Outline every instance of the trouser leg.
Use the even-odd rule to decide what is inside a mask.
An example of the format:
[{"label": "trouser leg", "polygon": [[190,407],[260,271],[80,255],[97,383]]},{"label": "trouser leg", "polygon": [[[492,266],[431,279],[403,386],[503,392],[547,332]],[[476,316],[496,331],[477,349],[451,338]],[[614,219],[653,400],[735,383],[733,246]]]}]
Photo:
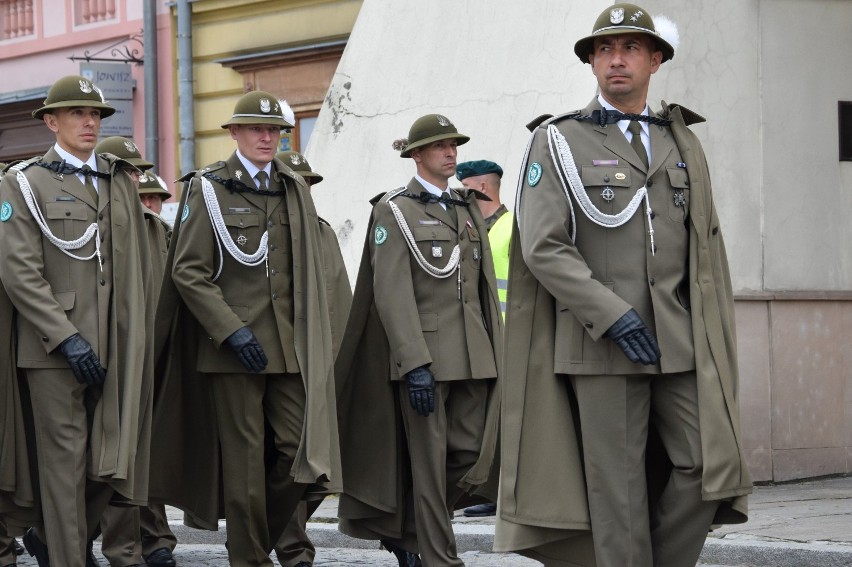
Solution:
[{"label": "trouser leg", "polygon": [[652,559],[645,467],[645,454],[650,406],[650,377],[639,375],[635,376],[572,376],[571,380],[578,401],[587,491],[597,567],[651,567]]},{"label": "trouser leg", "polygon": [[52,567],[83,567],[88,537],[94,530],[113,491],[107,484],[87,480],[87,448],[92,417],[99,393],[97,389],[89,389],[78,383],[69,369],[27,369],[26,373],[31,396],[37,451],[41,501],[45,530],[36,533],[49,547]]},{"label": "trouser leg", "polygon": [[142,551],[143,557],[146,557],[156,550],[163,548],[173,551],[177,543],[176,537],[169,527],[165,506],[161,504],[152,504],[139,508]]},{"label": "trouser leg", "polygon": [[5,524],[0,517],[0,566],[15,565],[17,556],[15,552],[15,538],[10,535],[7,531]]},{"label": "trouser leg", "polygon": [[437,382],[435,390],[435,411],[427,417],[419,416],[408,402],[407,385],[402,381],[399,386],[401,409],[408,445],[413,483],[414,512],[419,551],[423,565],[429,567],[463,566],[463,562],[458,558],[452,526],[452,506],[463,492],[455,485],[475,461],[480,448],[484,425],[486,383],[482,381],[459,381],[455,382]]},{"label": "trouser leg", "polygon": [[102,553],[109,562],[111,567],[124,567],[143,563],[140,533],[140,519],[139,506],[121,506],[109,505],[104,511],[101,520],[102,546]]},{"label": "trouser leg", "polygon": [[300,562],[313,563],[315,556],[315,549],[306,532],[306,523],[321,504],[322,500],[304,501],[300,502],[294,514],[291,518],[275,547],[275,553],[282,567],[293,567]]},{"label": "trouser leg", "polygon": [[304,385],[300,374],[276,375],[267,381],[264,402],[264,411],[273,434],[273,453],[266,481],[268,506],[267,511],[268,535],[269,544],[266,549],[268,554],[280,538],[297,509],[307,485],[295,482],[290,473],[300,443],[305,413],[306,397]]},{"label": "trouser leg", "polygon": [[701,494],[703,463],[699,419],[696,377],[694,372],[657,376],[652,384],[652,416],[668,456],[673,465],[672,472],[659,500],[652,508],[652,535],[654,565],[658,567],[692,567],[696,565],[714,516],[719,505],[719,501],[703,501]]}]

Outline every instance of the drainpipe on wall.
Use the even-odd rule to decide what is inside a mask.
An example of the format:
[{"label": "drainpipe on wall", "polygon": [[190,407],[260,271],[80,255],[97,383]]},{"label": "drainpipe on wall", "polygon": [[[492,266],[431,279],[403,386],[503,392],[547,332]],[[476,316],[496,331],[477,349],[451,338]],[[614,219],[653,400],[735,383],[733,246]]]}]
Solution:
[{"label": "drainpipe on wall", "polygon": [[181,176],[196,169],[195,162],[195,150],[194,101],[192,55],[191,12],[190,0],[177,0],[178,73],[179,107],[180,164]]},{"label": "drainpipe on wall", "polygon": [[145,0],[143,7],[144,72],[145,96],[145,130],[146,134],[145,147],[145,156],[156,164],[160,164],[159,147],[159,136],[158,81],[157,36],[156,0]]}]

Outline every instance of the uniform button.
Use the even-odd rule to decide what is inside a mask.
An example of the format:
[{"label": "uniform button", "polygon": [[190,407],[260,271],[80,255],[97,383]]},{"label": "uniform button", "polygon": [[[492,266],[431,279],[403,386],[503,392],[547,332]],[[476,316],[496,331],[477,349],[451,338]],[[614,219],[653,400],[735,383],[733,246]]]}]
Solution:
[{"label": "uniform button", "polygon": [[99,285],[105,286],[106,283],[104,279],[101,279],[99,283],[101,284]]},{"label": "uniform button", "polygon": [[588,322],[584,324],[585,329],[586,328],[591,329],[593,328],[593,324],[594,323]]},{"label": "uniform button", "polygon": [[278,300],[276,299],[278,298],[277,293],[273,293],[272,295],[272,299],[274,300]]},{"label": "uniform button", "polygon": [[47,336],[43,336],[42,339],[43,342],[48,342],[49,340]]},{"label": "uniform button", "polygon": [[655,278],[651,277],[649,281],[650,285],[653,286],[655,285]]},{"label": "uniform button", "polygon": [[102,235],[100,238],[100,241],[103,242],[104,242],[104,238],[106,238]]},{"label": "uniform button", "polygon": [[714,227],[712,230],[712,234],[715,235],[718,233],[718,227]]},{"label": "uniform button", "polygon": [[606,174],[603,178],[603,181],[607,183],[610,182],[610,177],[607,175]]},{"label": "uniform button", "polygon": [[270,244],[269,246],[269,250],[272,251],[274,251],[276,248],[274,244]]},{"label": "uniform button", "polygon": [[397,361],[396,363],[397,367],[401,367],[401,362]]},{"label": "uniform button", "polygon": [[66,211],[65,214],[66,216],[70,216],[71,212],[70,214],[70,211]]},{"label": "uniform button", "polygon": [[271,275],[276,275],[276,270],[273,268],[271,269],[270,270]]},{"label": "uniform button", "polygon": [[103,220],[103,218],[104,218],[102,213],[98,215],[99,220]]},{"label": "uniform button", "polygon": [[653,185],[653,181],[649,179],[646,183],[646,187],[651,187]]},{"label": "uniform button", "polygon": [[273,226],[273,221],[269,220],[267,223],[268,228]]},{"label": "uniform button", "polygon": [[656,217],[656,214],[653,210],[650,215],[650,218],[653,219]]}]

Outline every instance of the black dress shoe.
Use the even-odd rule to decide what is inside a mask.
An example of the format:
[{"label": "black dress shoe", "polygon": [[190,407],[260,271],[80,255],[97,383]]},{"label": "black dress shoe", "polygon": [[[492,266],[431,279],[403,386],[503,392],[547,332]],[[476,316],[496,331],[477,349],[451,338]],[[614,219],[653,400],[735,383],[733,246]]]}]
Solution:
[{"label": "black dress shoe", "polygon": [[93,541],[90,540],[87,545],[86,556],[86,564],[85,562],[86,567],[101,567],[95,556],[93,550]]},{"label": "black dress shoe", "polygon": [[38,538],[33,528],[29,528],[22,538],[23,543],[27,552],[36,559],[39,567],[49,567],[50,563],[47,545]]},{"label": "black dress shoe", "polygon": [[176,562],[171,551],[167,548],[158,548],[146,557],[146,563],[148,567],[176,567]]},{"label": "black dress shoe", "polygon": [[463,514],[466,517],[482,517],[495,516],[497,505],[493,503],[485,503],[465,508]]},{"label": "black dress shoe", "polygon": [[19,556],[24,554],[26,551],[24,547],[16,540],[14,540],[14,542],[15,554]]},{"label": "black dress shoe", "polygon": [[421,567],[421,560],[419,555],[409,552],[394,544],[387,540],[380,540],[382,547],[393,554],[397,558],[400,567]]}]

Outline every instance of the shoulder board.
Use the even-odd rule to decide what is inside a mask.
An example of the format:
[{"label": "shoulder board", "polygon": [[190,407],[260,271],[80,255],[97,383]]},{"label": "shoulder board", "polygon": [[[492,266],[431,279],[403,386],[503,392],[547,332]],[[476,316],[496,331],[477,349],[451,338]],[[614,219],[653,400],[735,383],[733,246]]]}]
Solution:
[{"label": "shoulder board", "polygon": [[36,156],[26,160],[22,160],[15,163],[10,164],[3,172],[10,170],[17,171],[22,171],[26,169],[35,163],[41,160],[43,156]]},{"label": "shoulder board", "polygon": [[323,218],[318,216],[318,218],[319,222],[326,225],[330,227],[331,226],[329,222]]},{"label": "shoulder board", "polygon": [[526,124],[526,128],[531,132],[532,132],[541,124],[545,121],[553,117],[553,115],[548,113],[549,114],[542,114]]},{"label": "shoulder board", "polygon": [[21,162],[21,160],[13,160],[5,165],[0,172],[4,173],[11,169],[14,166]]},{"label": "shoulder board", "polygon": [[194,172],[193,171],[194,176],[199,177],[208,172],[217,171],[222,169],[227,166],[226,162],[220,161],[204,167]]},{"label": "shoulder board", "polygon": [[545,127],[549,125],[562,120],[567,119],[573,118],[581,114],[581,110],[577,110],[555,116],[551,116],[551,117],[541,122],[537,127]]},{"label": "shoulder board", "polygon": [[459,188],[454,188],[451,190],[459,195],[462,199],[467,200],[471,195],[477,200],[484,201],[488,202],[493,200],[488,196],[477,189]]},{"label": "shoulder board", "polygon": [[669,118],[672,111],[678,108],[686,126],[689,126],[694,124],[706,122],[705,118],[697,113],[683,106],[676,103],[668,104],[664,101],[662,101],[662,108],[661,117]]},{"label": "shoulder board", "polygon": [[183,175],[174,181],[177,182],[186,182],[190,180],[194,177],[196,176],[197,170],[193,170]]},{"label": "shoulder board", "polygon": [[374,205],[380,201],[387,202],[398,196],[400,193],[405,192],[406,188],[404,185],[399,188],[377,195],[369,201]]}]

